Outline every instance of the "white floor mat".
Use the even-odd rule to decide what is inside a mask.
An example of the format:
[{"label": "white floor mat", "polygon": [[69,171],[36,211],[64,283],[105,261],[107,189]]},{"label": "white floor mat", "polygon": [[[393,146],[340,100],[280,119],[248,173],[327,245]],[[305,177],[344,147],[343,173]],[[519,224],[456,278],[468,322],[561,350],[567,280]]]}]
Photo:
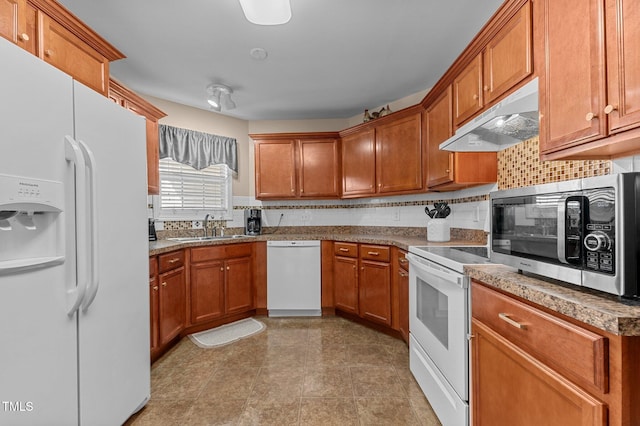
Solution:
[{"label": "white floor mat", "polygon": [[211,348],[225,345],[238,340],[263,331],[266,327],[263,323],[252,318],[248,318],[201,332],[189,335],[189,338],[198,346],[202,348]]}]

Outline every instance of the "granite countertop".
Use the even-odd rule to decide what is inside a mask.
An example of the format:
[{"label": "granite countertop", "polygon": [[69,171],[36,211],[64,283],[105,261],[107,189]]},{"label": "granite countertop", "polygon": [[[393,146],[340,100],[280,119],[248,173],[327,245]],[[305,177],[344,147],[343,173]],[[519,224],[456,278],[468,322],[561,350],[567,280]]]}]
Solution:
[{"label": "granite countertop", "polygon": [[504,265],[492,264],[466,266],[465,271],[470,277],[508,293],[542,306],[546,308],[611,333],[624,336],[640,336],[640,301],[625,299],[620,297],[554,280],[520,273],[515,269]]},{"label": "granite countertop", "polygon": [[149,255],[156,255],[184,248],[230,244],[258,241],[308,240],[327,240],[395,246],[407,251],[409,246],[474,245],[479,243],[463,239],[453,239],[447,242],[429,242],[423,237],[381,234],[361,234],[321,233],[323,234],[313,233],[307,234],[301,233],[296,234],[265,234],[257,236],[241,236],[216,240],[182,242],[178,241],[165,240],[149,241]]}]

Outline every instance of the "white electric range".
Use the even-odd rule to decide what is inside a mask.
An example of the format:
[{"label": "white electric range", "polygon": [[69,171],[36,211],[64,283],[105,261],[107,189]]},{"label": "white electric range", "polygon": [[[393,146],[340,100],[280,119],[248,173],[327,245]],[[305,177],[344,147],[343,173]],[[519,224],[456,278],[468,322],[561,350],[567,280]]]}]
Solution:
[{"label": "white electric range", "polygon": [[457,426],[469,424],[469,353],[470,307],[469,278],[462,273],[465,265],[489,263],[487,246],[410,246],[406,257],[409,261],[410,359],[410,369],[443,425],[453,425]]}]

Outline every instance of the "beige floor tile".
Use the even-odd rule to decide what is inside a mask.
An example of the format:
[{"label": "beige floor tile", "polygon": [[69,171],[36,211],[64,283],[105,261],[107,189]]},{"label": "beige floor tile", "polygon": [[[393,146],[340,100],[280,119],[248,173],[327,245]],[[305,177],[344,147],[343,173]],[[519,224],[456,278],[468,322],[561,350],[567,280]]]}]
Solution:
[{"label": "beige floor tile", "polygon": [[236,425],[245,407],[246,399],[239,399],[237,400],[196,400],[187,412],[183,419],[183,424],[190,426]]},{"label": "beige floor tile", "polygon": [[347,367],[329,367],[311,368],[307,367],[304,379],[302,394],[303,397],[321,397],[325,398],[330,397],[334,398],[339,397],[345,397],[349,398],[353,397],[353,391],[349,368]]},{"label": "beige floor tile", "polygon": [[348,346],[343,344],[331,344],[327,345],[312,345],[308,348],[306,365],[309,368],[337,366],[346,366],[348,357]]},{"label": "beige floor tile", "polygon": [[300,398],[290,398],[285,400],[273,400],[251,399],[247,403],[245,409],[239,418],[238,425],[284,426],[287,425],[297,425],[299,420]]},{"label": "beige floor tile", "polygon": [[267,339],[267,343],[270,345],[285,345],[289,346],[294,345],[307,345],[309,335],[307,328],[294,328],[280,327],[278,328],[269,329],[265,331]]},{"label": "beige floor tile", "polygon": [[165,375],[152,382],[152,399],[168,400],[191,399],[196,399],[215,371],[207,365],[191,364],[177,366],[168,370]]},{"label": "beige floor tile", "polygon": [[357,398],[356,403],[360,425],[419,425],[420,423],[413,411],[408,399],[404,398],[388,398]]},{"label": "beige floor tile", "polygon": [[351,366],[373,366],[390,365],[390,356],[385,347],[373,344],[353,344],[348,346],[348,354],[347,363]]},{"label": "beige floor tile", "polygon": [[425,397],[421,392],[420,395],[414,395],[412,394],[409,398],[410,403],[421,425],[428,426],[442,426],[428,401]]},{"label": "beige floor tile", "polygon": [[304,378],[304,367],[262,367],[257,377],[250,396],[253,399],[285,399],[294,397],[297,398],[301,397]]},{"label": "beige floor tile", "polygon": [[307,345],[279,345],[275,346],[268,346],[265,353],[264,366],[300,367],[304,367],[306,363]]},{"label": "beige floor tile", "polygon": [[353,326],[347,328],[347,337],[348,341],[345,343],[352,344],[376,344],[376,345],[380,343],[380,335],[381,333],[358,324],[354,324]]},{"label": "beige floor tile", "polygon": [[401,398],[406,398],[407,395],[393,366],[384,366],[382,367],[350,367],[351,377],[354,390],[354,395],[358,397],[378,397]]},{"label": "beige floor tile", "polygon": [[309,426],[355,426],[359,425],[358,417],[355,402],[352,398],[302,398],[300,409],[300,425]]},{"label": "beige floor tile", "polygon": [[260,370],[258,367],[226,367],[218,370],[214,373],[200,394],[199,399],[215,400],[218,399],[244,399],[248,398],[250,394],[257,377]]},{"label": "beige floor tile", "polygon": [[183,419],[193,402],[184,400],[164,401],[159,401],[151,400],[142,410],[128,420],[124,426],[181,426],[185,424]]}]

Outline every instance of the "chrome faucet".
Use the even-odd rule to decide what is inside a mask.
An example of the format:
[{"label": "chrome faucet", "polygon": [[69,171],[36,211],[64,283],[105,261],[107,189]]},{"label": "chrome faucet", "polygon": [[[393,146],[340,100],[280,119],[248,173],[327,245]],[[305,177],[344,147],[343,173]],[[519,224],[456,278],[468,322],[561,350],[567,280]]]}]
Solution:
[{"label": "chrome faucet", "polygon": [[207,213],[203,221],[203,229],[204,237],[207,237],[207,231],[209,219],[210,215],[208,214]]}]

